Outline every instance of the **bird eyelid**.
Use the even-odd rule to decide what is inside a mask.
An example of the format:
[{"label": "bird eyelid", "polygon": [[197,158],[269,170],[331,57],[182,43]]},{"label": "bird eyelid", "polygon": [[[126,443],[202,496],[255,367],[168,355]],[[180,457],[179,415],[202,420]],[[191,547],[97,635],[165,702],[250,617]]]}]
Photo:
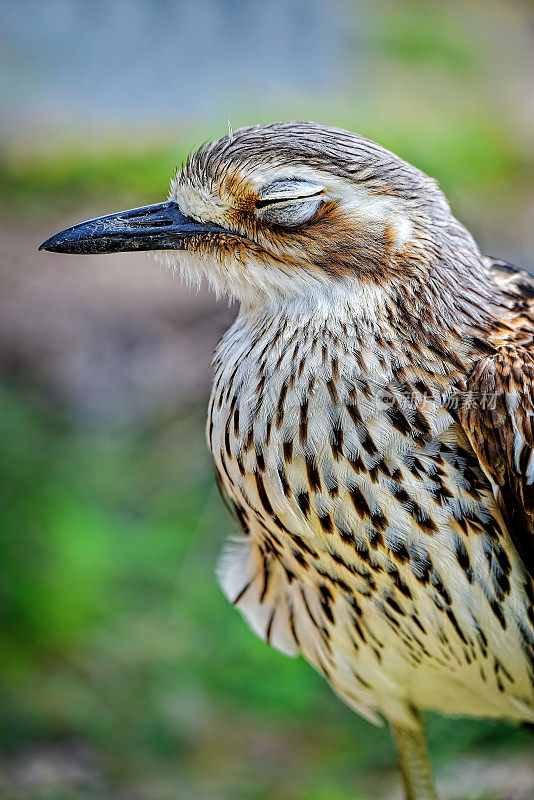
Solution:
[{"label": "bird eyelid", "polygon": [[256,201],[256,207],[259,208],[279,203],[310,199],[322,194],[326,191],[322,188],[310,194],[298,195],[289,195],[280,197],[266,198],[261,198]]},{"label": "bird eyelid", "polygon": [[315,197],[325,192],[325,188],[317,183],[313,183],[299,179],[285,179],[278,180],[262,188],[256,201],[256,207],[261,208],[271,204],[304,200]]}]

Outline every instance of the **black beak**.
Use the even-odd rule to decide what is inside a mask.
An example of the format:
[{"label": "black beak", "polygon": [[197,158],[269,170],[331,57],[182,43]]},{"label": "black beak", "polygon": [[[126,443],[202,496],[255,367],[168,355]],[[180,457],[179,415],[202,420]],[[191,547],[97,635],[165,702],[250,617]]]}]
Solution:
[{"label": "black beak", "polygon": [[213,233],[231,233],[213,223],[203,223],[184,216],[175,200],[162,203],[141,207],[96,218],[71,227],[51,237],[42,244],[38,249],[73,254],[84,254],[107,253],[140,250],[184,249],[186,240],[192,236]]}]

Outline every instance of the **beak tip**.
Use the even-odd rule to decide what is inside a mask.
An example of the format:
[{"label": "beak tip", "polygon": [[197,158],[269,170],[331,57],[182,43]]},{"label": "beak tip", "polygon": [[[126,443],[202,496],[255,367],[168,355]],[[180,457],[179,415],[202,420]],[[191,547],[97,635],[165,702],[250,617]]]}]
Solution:
[{"label": "beak tip", "polygon": [[70,233],[70,229],[59,232],[43,242],[38,248],[38,251],[44,251],[70,254],[84,251],[79,249],[79,244],[73,236],[66,235]]},{"label": "beak tip", "polygon": [[58,247],[56,247],[59,236],[60,235],[56,234],[43,242],[38,248],[38,251],[44,251],[42,250],[51,251],[56,251]]}]

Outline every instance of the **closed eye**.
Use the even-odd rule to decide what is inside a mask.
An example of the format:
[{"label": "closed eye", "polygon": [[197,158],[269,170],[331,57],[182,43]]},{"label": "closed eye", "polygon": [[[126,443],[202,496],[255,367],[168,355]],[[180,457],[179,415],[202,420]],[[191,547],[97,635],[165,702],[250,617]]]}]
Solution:
[{"label": "closed eye", "polygon": [[256,208],[262,208],[271,205],[295,201],[310,199],[318,196],[324,193],[325,190],[322,188],[311,194],[288,196],[283,196],[256,200]]},{"label": "closed eye", "polygon": [[321,205],[327,190],[325,186],[319,183],[295,178],[286,178],[277,180],[263,187],[259,192],[255,202],[257,216],[264,223],[289,228],[294,228],[311,220],[316,214]]}]

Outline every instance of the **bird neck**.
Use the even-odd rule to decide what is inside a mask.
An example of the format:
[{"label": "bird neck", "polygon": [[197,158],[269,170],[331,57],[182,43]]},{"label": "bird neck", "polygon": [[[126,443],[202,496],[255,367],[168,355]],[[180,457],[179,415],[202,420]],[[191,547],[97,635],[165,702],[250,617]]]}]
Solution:
[{"label": "bird neck", "polygon": [[[384,284],[364,283],[352,278],[323,285],[307,293],[265,298],[255,302],[242,303],[236,326],[246,340],[255,342],[260,338],[267,343],[272,333],[278,346],[288,347],[299,339],[317,343],[317,351],[332,354],[337,348],[341,357],[343,349],[378,354],[378,360],[416,365],[428,375],[447,376],[447,383],[460,379],[480,355],[492,325],[496,288],[482,259],[471,252],[469,268],[461,276],[454,263],[441,264],[439,259],[428,265],[424,280]],[[465,266],[468,257],[464,254],[459,256]]]},{"label": "bird neck", "polygon": [[362,329],[378,330],[381,317],[389,300],[388,290],[373,284],[362,284],[355,280],[348,279],[343,281],[315,285],[310,291],[284,295],[265,296],[254,302],[242,302],[240,314],[253,325],[260,324],[266,319],[285,321],[298,326],[304,326],[318,332],[328,330],[339,325],[356,325]]}]

